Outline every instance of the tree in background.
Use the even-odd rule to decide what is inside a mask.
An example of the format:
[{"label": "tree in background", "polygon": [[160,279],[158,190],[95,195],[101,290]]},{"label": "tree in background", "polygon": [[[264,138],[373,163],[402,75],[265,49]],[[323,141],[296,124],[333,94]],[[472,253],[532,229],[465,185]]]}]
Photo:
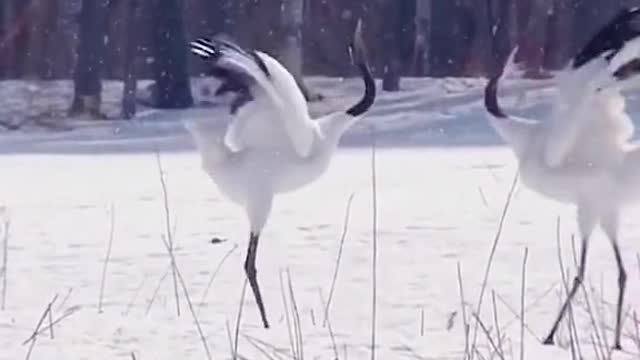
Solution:
[{"label": "tree in background", "polygon": [[415,35],[416,31],[416,0],[385,0],[381,8],[382,14],[382,40],[383,72],[382,87],[384,91],[398,91],[400,88],[400,76],[406,73],[401,70],[411,65],[415,51],[416,39]]},{"label": "tree in background", "polygon": [[152,71],[155,83],[152,89],[152,106],[160,108],[185,108],[193,105],[193,101],[188,73],[188,49],[183,22],[183,11],[180,0],[153,0],[151,4],[151,20],[153,56]]},{"label": "tree in background", "polygon": [[80,24],[77,62],[74,74],[74,96],[69,113],[71,117],[85,112],[95,118],[104,118],[100,111],[101,99],[101,74],[104,61],[106,22],[105,17],[108,6],[107,0],[83,0],[79,20]]},{"label": "tree in background", "polygon": [[307,101],[318,100],[323,97],[318,94],[312,94],[305,83],[303,74],[302,30],[304,7],[304,0],[282,0],[281,13],[282,32],[281,43],[278,53],[278,57],[287,69],[294,77],[302,93]]}]

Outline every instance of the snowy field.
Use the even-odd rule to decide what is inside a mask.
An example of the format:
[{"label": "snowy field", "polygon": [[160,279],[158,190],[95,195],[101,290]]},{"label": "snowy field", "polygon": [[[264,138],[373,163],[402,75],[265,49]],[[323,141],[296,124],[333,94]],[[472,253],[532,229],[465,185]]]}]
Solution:
[{"label": "snowy field", "polygon": [[[162,190],[154,147],[161,150],[177,262],[213,358],[232,358],[227,323],[233,339],[244,280],[243,264],[248,230],[243,211],[222,197],[205,173],[180,120],[217,113],[203,106],[183,112],[142,111],[141,119],[129,122],[57,121],[57,129],[39,124],[56,118],[68,103],[71,92],[67,83],[34,84],[17,83],[0,84],[0,95],[7,104],[0,111],[0,117],[13,116],[12,122],[48,114],[17,132],[0,133],[0,216],[9,224],[6,309],[0,312],[0,359],[24,359],[29,350],[28,340],[52,298],[53,332],[42,332],[33,348],[30,359],[131,359],[132,351],[137,359],[206,359],[206,353],[182,291],[180,295],[181,316],[177,316],[169,257],[162,240],[167,228]],[[238,338],[238,354],[247,359],[290,359],[292,347],[287,319],[294,321],[286,274],[290,271],[305,359],[335,359],[334,344],[340,360],[370,358],[372,311],[372,197],[370,136],[367,125],[375,124],[380,148],[377,153],[378,258],[376,342],[378,359],[462,359],[465,351],[464,317],[457,270],[459,263],[467,321],[476,308],[487,262],[516,169],[515,158],[499,142],[486,123],[482,106],[482,79],[406,80],[403,93],[381,95],[369,117],[347,135],[324,178],[299,191],[278,197],[258,250],[258,275],[272,329],[263,330],[252,294],[247,291]],[[494,294],[505,360],[520,357],[520,300],[525,302],[524,352],[527,359],[570,359],[569,334],[566,325],[559,331],[559,347],[540,346],[559,308],[563,290],[557,243],[557,225],[564,267],[574,274],[571,237],[576,230],[572,209],[518,186],[507,213],[488,281],[480,317],[493,337],[496,330],[492,300]],[[596,359],[594,342],[611,342],[617,291],[615,262],[609,244],[598,230],[593,239],[588,266],[589,302],[580,292],[574,308],[581,352],[586,359]],[[638,358],[633,312],[640,307],[640,206],[626,208],[621,229],[621,242],[629,276],[626,305],[629,310],[623,340],[624,352],[614,354],[613,359]],[[506,105],[526,114],[543,114],[552,91],[545,82],[508,82]],[[356,97],[361,85],[356,79],[341,81],[317,78],[311,81],[328,99],[313,105],[313,113],[324,113]],[[339,252],[347,202],[352,193],[353,199],[329,318],[332,331],[323,324],[324,310]],[[109,82],[105,99],[109,113],[117,114],[118,84]],[[494,349],[482,330],[478,328],[477,349],[487,360]],[[99,309],[102,273],[111,237],[113,241],[105,278],[103,301]],[[631,93],[630,112],[640,114],[639,93]],[[35,94],[30,103],[10,92],[17,88]],[[525,248],[528,252],[523,298],[521,297],[522,271]],[[213,237],[228,240],[214,245],[210,241]],[[219,266],[208,293],[206,287]]]}]

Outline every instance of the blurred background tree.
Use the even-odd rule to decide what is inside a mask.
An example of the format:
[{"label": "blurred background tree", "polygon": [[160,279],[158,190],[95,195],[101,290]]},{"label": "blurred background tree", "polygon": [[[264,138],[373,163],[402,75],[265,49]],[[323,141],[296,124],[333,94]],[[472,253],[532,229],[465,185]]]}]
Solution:
[{"label": "blurred background tree", "polygon": [[[0,79],[75,79],[77,98],[88,100],[95,109],[100,79],[131,80],[131,68],[138,79],[154,79],[152,97],[143,101],[147,105],[166,108],[189,107],[193,102],[189,77],[204,73],[206,65],[189,55],[186,45],[191,38],[225,32],[238,39],[241,44],[268,52],[281,60],[291,71],[309,99],[318,97],[305,85],[302,75],[353,76],[355,71],[350,64],[347,49],[357,19],[363,18],[370,61],[375,76],[383,79],[383,88],[391,90],[402,89],[400,79],[404,76],[485,76],[492,54],[488,41],[491,28],[490,11],[495,19],[508,16],[508,45],[520,47],[518,57],[527,67],[527,75],[533,77],[547,76],[547,71],[561,68],[589,36],[622,6],[640,5],[640,0],[495,0],[490,7],[487,1],[469,0],[377,0],[261,0],[160,0],[138,1],[134,30],[129,29],[126,16],[133,0],[3,0],[0,4]],[[133,35],[136,48],[127,52]]]}]

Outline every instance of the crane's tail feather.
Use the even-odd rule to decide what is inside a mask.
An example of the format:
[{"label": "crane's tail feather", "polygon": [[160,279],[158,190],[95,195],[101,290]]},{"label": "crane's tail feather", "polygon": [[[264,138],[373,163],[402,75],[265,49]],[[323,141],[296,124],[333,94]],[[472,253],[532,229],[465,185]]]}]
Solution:
[{"label": "crane's tail feather", "polygon": [[213,95],[220,96],[230,93],[235,94],[230,106],[230,113],[235,114],[241,107],[254,99],[252,91],[253,86],[257,84],[264,86],[268,83],[271,76],[268,68],[263,60],[257,52],[244,49],[227,37],[219,35],[211,39],[207,38],[200,38],[190,43],[191,52],[209,62],[211,75],[220,80],[221,84]]}]

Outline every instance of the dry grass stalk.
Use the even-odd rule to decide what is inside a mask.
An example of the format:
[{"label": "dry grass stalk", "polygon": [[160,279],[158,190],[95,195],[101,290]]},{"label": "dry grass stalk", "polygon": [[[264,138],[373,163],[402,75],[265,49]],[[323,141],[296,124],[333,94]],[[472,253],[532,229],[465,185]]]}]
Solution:
[{"label": "dry grass stalk", "polygon": [[265,348],[264,348],[251,338],[245,336],[247,342],[251,345],[269,360],[276,360],[276,358],[271,354],[267,352]]},{"label": "dry grass stalk", "polygon": [[128,315],[136,300],[147,279],[147,275],[145,275],[142,280],[140,284],[136,289],[132,297],[128,303],[126,308],[124,312],[123,313],[124,316],[128,316]]},{"label": "dry grass stalk", "polygon": [[276,357],[281,360],[286,359],[293,359],[293,357],[286,351],[282,349],[278,348],[273,345],[266,342],[260,339],[251,336],[244,333],[242,333],[242,336],[249,340],[249,339],[254,342],[262,346],[263,348],[268,349],[271,351],[272,355]]},{"label": "dry grass stalk", "polygon": [[[568,298],[570,291],[568,281],[568,274],[565,276],[565,267],[562,254],[561,241],[561,220],[559,216],[556,219],[556,237],[557,257],[560,270],[563,292],[564,296]],[[569,345],[571,350],[572,358],[576,358],[578,351],[575,345],[579,345],[579,341],[574,341],[578,339],[578,335],[577,332],[573,335],[572,327],[577,329],[575,326],[574,306],[569,302],[567,310],[567,316],[569,320]]]},{"label": "dry grass stalk", "polygon": [[[167,268],[162,276],[159,280],[157,285],[148,304],[146,309],[145,314],[148,315],[155,300],[164,281],[168,276],[170,272],[173,272],[174,265],[172,256],[173,252],[170,252],[170,259],[169,264]],[[176,231],[177,225],[177,219],[174,219],[174,226],[172,230],[172,234],[174,249],[177,245],[177,242],[175,238]],[[166,240],[163,239],[163,242],[165,242],[165,248],[167,247]]]},{"label": "dry grass stalk", "polygon": [[54,337],[53,320],[51,305],[52,304],[49,304],[48,311],[49,329],[50,333],[50,337],[53,341]]},{"label": "dry grass stalk", "polygon": [[633,312],[634,332],[634,342],[635,342],[638,349],[638,353],[640,357],[640,327],[639,325],[636,311]]},{"label": "dry grass stalk", "polygon": [[[492,290],[492,303],[494,319],[494,325],[496,329],[496,336],[498,341],[497,345],[499,350],[502,354],[504,354],[504,350],[502,342],[502,337],[501,332],[497,307],[496,302],[496,295],[495,291]],[[524,323],[524,321],[521,322]]]},{"label": "dry grass stalk", "polygon": [[372,128],[372,140],[371,163],[372,198],[372,249],[372,297],[371,338],[371,360],[375,360],[376,338],[377,306],[377,259],[378,255],[377,228],[377,182],[376,159],[376,139],[375,128]]},{"label": "dry grass stalk", "polygon": [[[590,297],[587,288],[584,284],[586,280],[586,274],[585,278],[580,287],[584,295],[586,311],[587,311],[596,342],[597,347],[600,351],[600,358],[607,359],[607,355],[604,353],[605,349],[608,349],[608,345],[606,343],[606,337],[603,331],[602,335],[599,327],[594,312],[594,308],[592,307]],[[577,267],[578,265],[578,259],[576,247],[575,243],[575,239],[576,238],[572,237],[572,254],[574,266]]]},{"label": "dry grass stalk", "polygon": [[53,298],[47,305],[36,326],[30,338],[26,340],[23,344],[24,345],[30,341],[30,345],[27,353],[25,359],[28,360],[31,355],[37,339],[37,335],[45,319],[50,312],[52,305],[58,298],[58,293]]},{"label": "dry grass stalk", "polygon": [[520,335],[520,360],[524,360],[524,351],[525,347],[524,343],[525,315],[525,300],[526,278],[526,268],[528,256],[528,248],[525,248],[523,260],[522,265],[521,288],[521,299],[520,316],[521,320]]},{"label": "dry grass stalk", "polygon": [[2,277],[2,292],[1,297],[0,310],[4,311],[6,307],[7,288],[8,268],[8,247],[10,228],[10,221],[8,217],[4,217],[2,226],[3,240],[3,249],[2,268],[0,274],[1,279]]},{"label": "dry grass stalk", "polygon": [[198,312],[199,313],[204,305],[209,291],[217,275],[226,261],[238,247],[238,244],[234,244],[234,245],[223,257],[212,274],[208,282],[204,292],[201,299],[199,307]]},{"label": "dry grass stalk", "polygon": [[235,359],[235,350],[233,337],[231,333],[230,325],[228,319],[225,323],[227,335],[229,343],[229,346],[231,358],[233,360]]},{"label": "dry grass stalk", "polygon": [[294,329],[296,338],[296,342],[298,351],[298,356],[296,359],[300,360],[304,360],[304,345],[300,319],[297,303],[295,298],[295,294],[293,289],[292,278],[289,270],[287,268],[288,286],[291,301],[293,314],[294,324]]},{"label": "dry grass stalk", "polygon": [[[504,355],[500,350],[493,339],[490,332],[482,321],[477,314],[473,313],[472,314],[476,322],[480,327],[488,341],[491,346],[492,350],[500,359],[501,360],[505,360]],[[477,349],[476,345],[473,349]],[[476,353],[480,354],[479,352]]]},{"label": "dry grass stalk", "polygon": [[332,280],[328,297],[327,302],[324,313],[323,327],[326,326],[327,321],[329,314],[329,308],[331,304],[333,297],[336,282],[339,271],[339,267],[342,257],[344,244],[348,230],[352,202],[355,195],[353,192],[348,198],[343,224],[343,228],[340,240],[340,243],[338,253],[335,264]]},{"label": "dry grass stalk", "polygon": [[180,306],[177,279],[177,270],[175,266],[174,255],[174,245],[171,227],[171,215],[168,197],[168,192],[159,150],[156,148],[155,152],[159,178],[161,186],[163,197],[165,232],[168,242],[168,249],[172,262],[172,273],[174,293],[176,304],[176,311],[178,316],[180,316]]},{"label": "dry grass stalk", "polygon": [[470,328],[466,312],[466,305],[463,286],[460,263],[458,261],[457,265],[457,269],[458,281],[461,305],[461,312],[463,320],[464,332],[465,349],[464,350],[464,359],[471,359],[472,357],[470,351],[469,334]]},{"label": "dry grass stalk", "polygon": [[[515,174],[502,211],[497,231],[496,232],[485,271],[478,301],[475,312],[478,315],[481,311],[483,302],[484,294],[486,290],[488,279],[497,247],[502,233],[510,205],[515,191],[519,176],[518,172]],[[478,323],[476,322],[473,333],[471,348],[475,347],[477,339]]]},{"label": "dry grass stalk", "polygon": [[98,305],[98,313],[102,313],[102,308],[104,292],[107,272],[108,265],[111,255],[113,242],[114,238],[115,224],[115,209],[113,204],[111,204],[110,209],[110,232],[108,246],[107,251],[103,265]]},{"label": "dry grass stalk", "polygon": [[23,342],[23,345],[25,345],[30,341],[32,341],[35,337],[40,335],[47,331],[50,331],[51,327],[58,324],[63,320],[69,317],[74,314],[80,310],[80,307],[76,306],[69,309],[62,315],[56,319],[51,322],[50,324],[45,327],[41,326],[39,330],[35,333],[31,335],[28,339]]},{"label": "dry grass stalk", "polygon": [[[327,316],[326,321],[327,319],[327,326],[329,333],[332,345],[332,347],[334,354],[334,360],[339,360],[339,355],[335,339],[335,334],[334,334],[330,318],[330,316]],[[318,288],[321,303],[324,309],[325,307],[326,309],[326,304],[322,294],[322,289]]]},{"label": "dry grass stalk", "polygon": [[[168,252],[171,259],[172,269],[176,275],[180,285],[183,291],[191,314],[197,330],[201,341],[208,359],[210,360],[212,359],[211,354],[197,315],[195,311],[184,278],[183,278],[179,269],[173,252],[169,243],[165,237],[161,236],[162,243],[164,244],[165,248]],[[176,295],[176,300],[178,303],[178,298]]]},{"label": "dry grass stalk", "polygon": [[238,357],[239,339],[241,321],[244,304],[246,294],[246,290],[248,282],[248,279],[245,279],[242,290],[240,302],[237,316],[236,321],[235,333],[233,351],[233,360],[236,360]]},{"label": "dry grass stalk", "polygon": [[284,283],[283,276],[283,271],[281,271],[279,275],[281,293],[281,297],[283,302],[283,307],[285,311],[285,319],[286,321],[289,340],[291,352],[294,359],[296,359],[298,354],[297,347],[297,342],[294,341],[294,333],[290,317],[288,303],[286,299]]},{"label": "dry grass stalk", "polygon": [[67,301],[70,297],[71,293],[72,293],[73,289],[74,288],[70,287],[67,292],[65,296],[62,301],[58,304],[57,309],[57,310],[61,310],[63,308]]}]

